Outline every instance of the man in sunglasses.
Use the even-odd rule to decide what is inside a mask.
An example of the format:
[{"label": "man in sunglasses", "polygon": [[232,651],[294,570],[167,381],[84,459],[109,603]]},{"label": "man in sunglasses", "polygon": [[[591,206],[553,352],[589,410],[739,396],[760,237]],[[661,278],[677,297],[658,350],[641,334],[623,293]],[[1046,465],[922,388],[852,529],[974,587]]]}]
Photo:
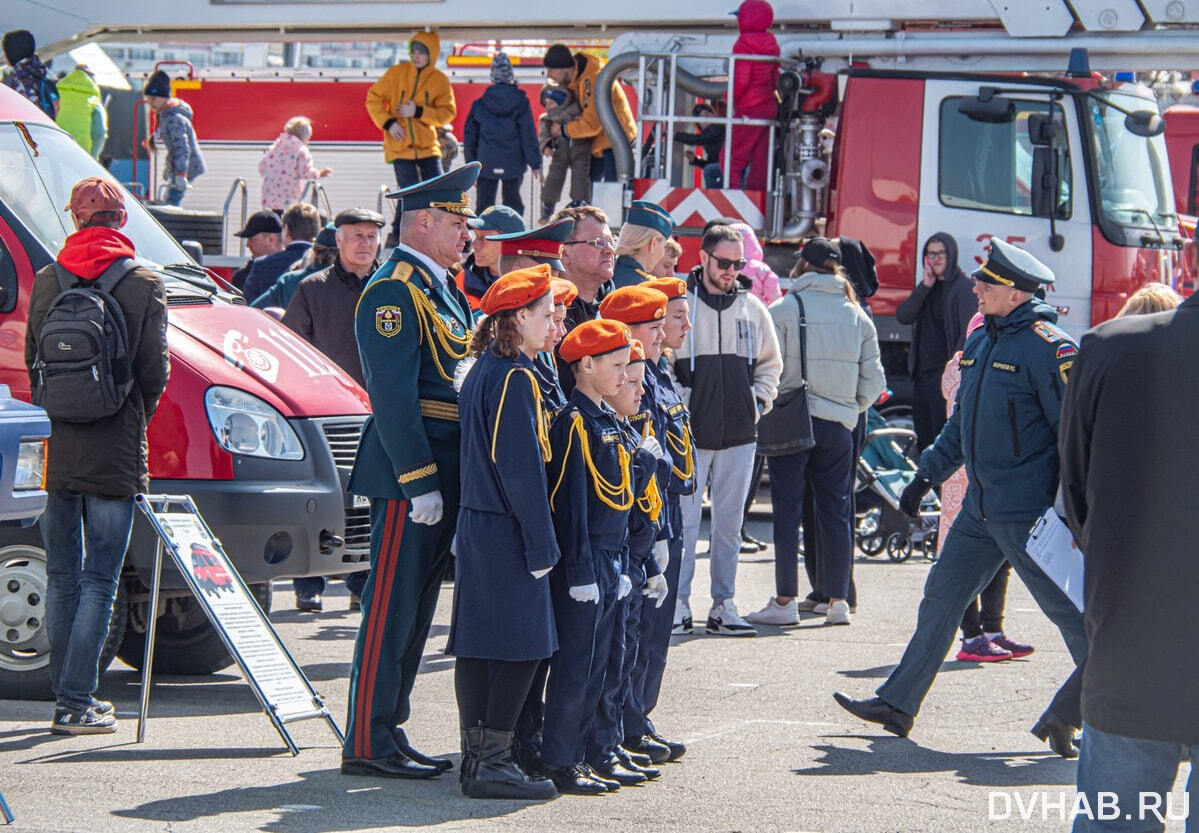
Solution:
[{"label": "man in sunglasses", "polygon": [[711,526],[709,551],[712,603],[705,628],[710,635],[753,636],[757,631],[738,614],[734,600],[736,574],[741,543],[742,508],[748,493],[756,448],[756,423],[773,405],[782,368],[782,359],[776,333],[766,306],[750,292],[750,282],[739,274],[745,263],[742,236],[728,225],[713,225],[703,234],[699,265],[688,275],[692,331],[674,357],[673,370],[692,415],[692,437],[696,451],[695,494],[682,498],[684,536],[674,633],[690,633],[693,628],[689,600],[705,483],[711,486]]}]

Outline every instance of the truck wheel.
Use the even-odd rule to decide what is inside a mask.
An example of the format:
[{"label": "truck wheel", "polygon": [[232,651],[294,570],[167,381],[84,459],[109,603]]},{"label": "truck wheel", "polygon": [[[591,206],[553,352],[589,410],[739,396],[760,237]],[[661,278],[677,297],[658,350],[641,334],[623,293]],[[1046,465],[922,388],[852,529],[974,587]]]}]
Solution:
[{"label": "truck wheel", "polygon": [[[153,673],[194,676],[214,673],[230,666],[234,661],[198,601],[190,595],[160,600],[160,614],[156,632]],[[124,662],[139,670],[143,667],[145,654],[145,631],[149,605],[147,601],[130,604],[130,623],[117,654]],[[272,596],[269,582],[248,586],[265,613],[270,613]],[[148,596],[148,589],[135,577],[132,591]]]},{"label": "truck wheel", "polygon": [[[46,555],[41,546],[30,543],[8,545],[0,549],[0,699],[21,699],[44,700],[53,699],[49,674],[49,638],[45,627]],[[101,675],[115,656],[125,633],[128,609],[122,582],[115,600],[107,638],[101,653],[99,667]],[[35,528],[32,537],[38,537]]]}]

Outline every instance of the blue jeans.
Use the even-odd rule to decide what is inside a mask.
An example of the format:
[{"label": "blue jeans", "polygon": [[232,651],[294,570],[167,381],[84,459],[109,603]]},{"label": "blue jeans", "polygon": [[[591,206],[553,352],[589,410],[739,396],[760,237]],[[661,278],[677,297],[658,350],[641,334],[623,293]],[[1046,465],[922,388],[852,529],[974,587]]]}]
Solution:
[{"label": "blue jeans", "polygon": [[186,189],[180,189],[172,187],[168,187],[167,195],[164,204],[177,207],[181,206],[182,201],[187,192]]},{"label": "blue jeans", "polygon": [[[1075,816],[1072,833],[1156,833],[1164,828],[1164,819],[1182,819],[1188,806],[1199,765],[1199,748],[1186,748],[1183,744],[1134,738],[1103,732],[1088,724],[1084,724],[1077,775],[1077,793],[1086,795],[1090,817],[1083,812]],[[1191,768],[1184,802],[1169,801],[1180,761],[1189,757]],[[1195,829],[1188,820],[1186,831]]]},{"label": "blue jeans", "polygon": [[600,156],[593,156],[590,165],[590,178],[592,183],[601,181],[610,182],[618,181],[613,149],[609,149],[602,152]]},{"label": "blue jeans", "polygon": [[[897,667],[877,691],[878,696],[890,705],[910,715],[916,714],[951,646],[967,605],[986,587],[1004,560],[1008,560],[1047,617],[1057,626],[1076,664],[1084,663],[1088,647],[1082,615],[1065,594],[1028,555],[1023,545],[1036,518],[1010,523],[981,520],[975,498],[968,492],[962,510],[949,530],[941,556],[929,571],[919,608],[916,629]],[[1077,726],[1079,675],[1076,669],[1063,687],[1063,694],[1049,710],[1062,719]]]},{"label": "blue jeans", "polygon": [[129,541],[135,508],[132,498],[108,499],[69,490],[50,492],[40,523],[47,556],[48,583],[46,605],[47,628],[50,642],[50,665],[51,685],[59,706],[77,711],[89,705],[98,683],[100,654],[106,640],[124,557]]}]

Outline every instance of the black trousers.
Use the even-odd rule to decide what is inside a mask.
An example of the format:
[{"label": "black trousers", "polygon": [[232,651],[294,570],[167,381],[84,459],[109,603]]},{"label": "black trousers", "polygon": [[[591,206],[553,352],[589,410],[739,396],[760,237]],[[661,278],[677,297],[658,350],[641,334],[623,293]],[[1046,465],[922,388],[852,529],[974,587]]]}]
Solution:
[{"label": "black trousers", "polygon": [[[812,489],[805,490],[803,513],[803,529],[804,565],[809,584],[813,589],[806,598],[813,601],[827,603],[829,599],[817,590],[823,582],[819,556],[819,546],[815,532],[816,528],[815,511]],[[855,485],[856,462],[862,453],[867,433],[866,424],[866,413],[861,413],[853,433],[853,463],[849,471],[852,518],[856,518]],[[853,577],[853,558],[850,560],[850,571],[849,594],[846,599],[851,607],[857,607],[856,584]]]},{"label": "black trousers", "polygon": [[972,639],[984,633],[1002,633],[1007,586],[1011,569],[1011,564],[1005,561],[999,568],[994,577],[978,598],[971,601],[964,614],[961,626],[964,639]]},{"label": "black trousers", "polygon": [[464,727],[484,726],[490,729],[506,732],[514,731],[518,717],[541,660],[512,661],[458,657],[455,666],[455,689],[460,715],[460,725]]},{"label": "black trousers", "polygon": [[918,447],[921,451],[933,444],[947,421],[947,406],[941,390],[942,371],[938,371],[919,373],[914,380],[914,399],[912,412]]},{"label": "black trousers", "polygon": [[510,208],[523,217],[525,208],[521,194],[523,175],[518,177],[499,180],[480,176],[476,183],[476,213],[480,214],[486,209],[496,204],[497,189],[502,181],[502,204]]}]

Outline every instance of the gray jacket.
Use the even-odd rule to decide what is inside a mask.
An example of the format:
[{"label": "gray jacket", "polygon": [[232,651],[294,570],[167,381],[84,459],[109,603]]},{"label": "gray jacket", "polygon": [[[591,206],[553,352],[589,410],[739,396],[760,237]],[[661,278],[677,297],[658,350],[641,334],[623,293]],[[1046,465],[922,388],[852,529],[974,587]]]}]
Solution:
[{"label": "gray jacket", "polygon": [[166,175],[170,177],[177,173],[184,173],[190,182],[205,172],[206,168],[197,143],[196,135],[192,122],[193,111],[186,102],[173,101],[159,113],[155,139],[167,148]]},{"label": "gray jacket", "polygon": [[783,356],[783,370],[778,389],[780,396],[803,385],[800,339],[799,306],[792,295],[799,292],[805,309],[809,408],[812,417],[837,422],[852,430],[856,425],[859,415],[873,403],[886,386],[875,327],[861,307],[847,298],[842,286],[832,274],[808,272],[795,279],[794,288],[769,306]]}]

